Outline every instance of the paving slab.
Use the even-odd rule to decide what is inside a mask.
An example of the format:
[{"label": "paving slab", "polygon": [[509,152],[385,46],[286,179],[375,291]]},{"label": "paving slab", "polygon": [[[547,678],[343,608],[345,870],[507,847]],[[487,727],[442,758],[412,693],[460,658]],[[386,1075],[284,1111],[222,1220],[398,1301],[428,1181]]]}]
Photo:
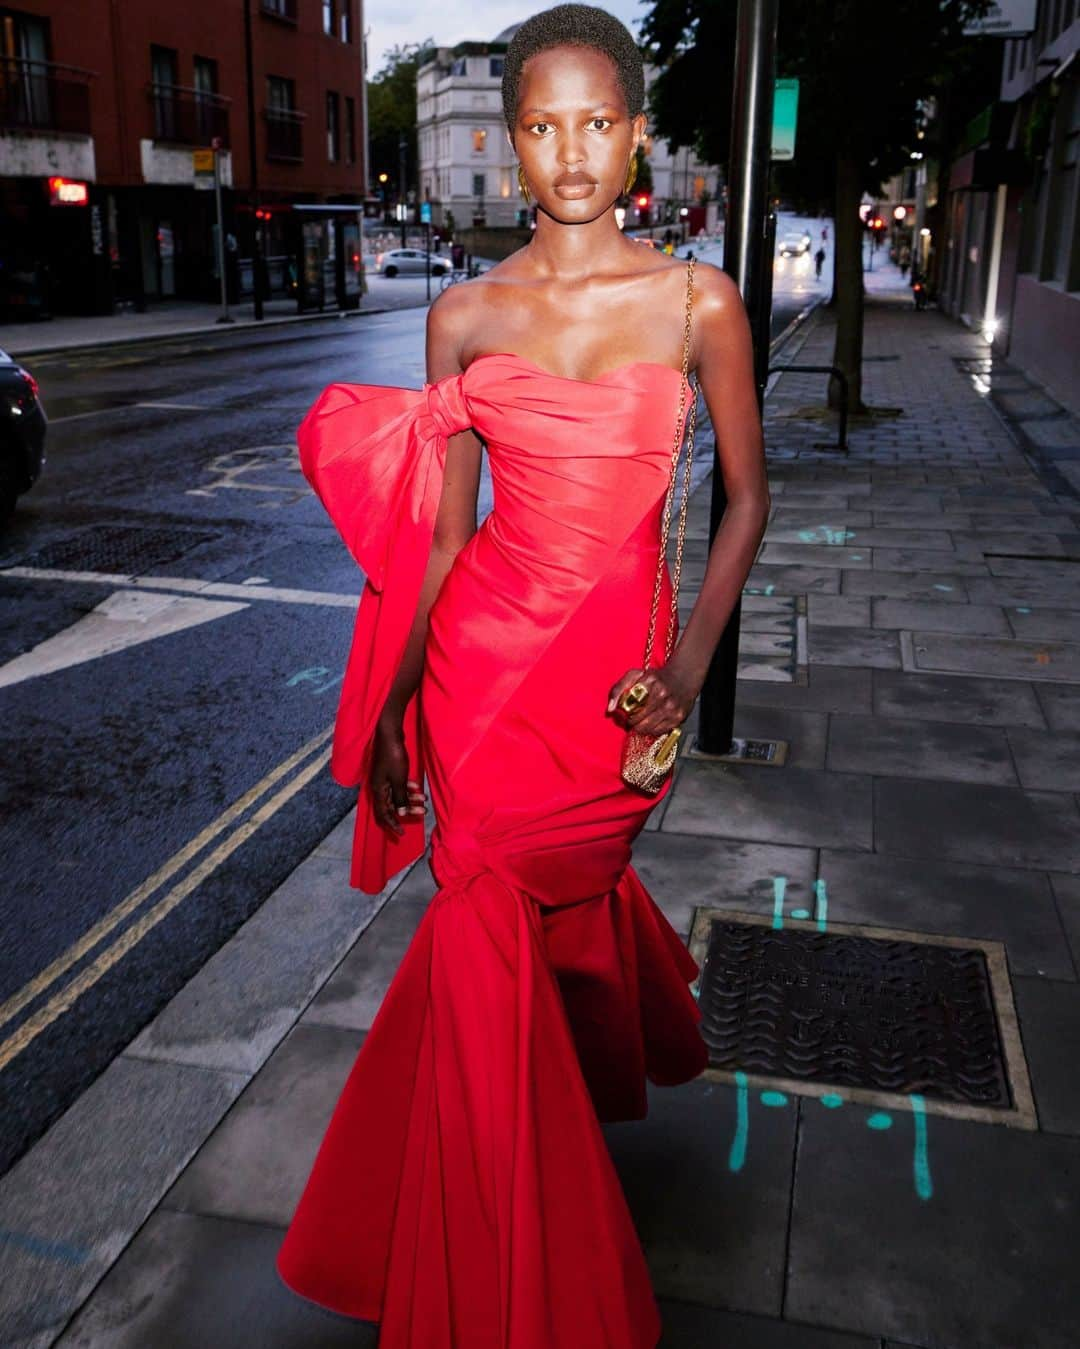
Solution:
[{"label": "paving slab", "polygon": [[1080,1058],[1080,987],[1077,983],[1043,979],[1013,978],[1013,989],[1041,1130],[1080,1137],[1080,1074],[1076,1071]]},{"label": "paving slab", "polygon": [[217,952],[132,1043],[129,1051],[138,1055],[252,1073],[265,1062],[303,1010],[401,882],[398,876],[377,896],[350,889],[344,858],[318,849],[293,872],[222,949]]},{"label": "paving slab", "polygon": [[292,1293],[278,1276],[273,1262],[285,1231],[263,1225],[160,1210],[154,1214],[58,1343],[64,1349],[239,1349],[258,1345],[276,1349],[376,1349],[377,1326],[334,1314]]},{"label": "paving slab", "polygon": [[659,1300],[664,1331],[657,1349],[879,1349],[879,1339],[850,1335],[778,1319],[744,1315],[668,1300]]},{"label": "paving slab", "polygon": [[930,601],[912,601],[889,598],[874,598],[872,602],[872,625],[877,628],[913,630],[959,634],[1011,636],[1011,630],[1004,612],[999,607],[968,604],[960,605]]},{"label": "paving slab", "polygon": [[184,1065],[150,1062],[120,1055],[0,1181],[0,1318],[5,1344],[49,1344],[92,1291],[242,1089],[245,1080],[240,1075]]},{"label": "paving slab", "polygon": [[990,570],[979,552],[962,554],[956,551],[922,550],[878,547],[874,549],[874,569],[885,572],[937,572],[948,571],[956,575],[964,576],[989,577]]},{"label": "paving slab", "polygon": [[1061,791],[1080,791],[1080,732],[1055,731],[1043,732],[1012,729],[1007,734],[1021,785],[1027,788]]},{"label": "paving slab", "polygon": [[841,593],[848,595],[864,595],[905,599],[921,599],[961,604],[968,601],[969,595],[965,585],[965,578],[954,571],[944,572],[889,570],[846,570],[842,576]]},{"label": "paving slab", "polygon": [[837,594],[840,588],[840,574],[834,566],[817,567],[798,565],[766,565],[759,562],[752,568],[747,583],[747,589],[782,594],[826,593]]},{"label": "paving slab", "polygon": [[872,554],[869,547],[834,546],[826,544],[778,543],[767,542],[761,552],[759,558],[759,565],[791,565],[830,568],[870,568],[872,564]]},{"label": "paving slab", "polygon": [[872,846],[870,779],[862,775],[829,773],[806,769],[733,768],[687,761],[680,770],[680,781],[665,814],[662,829],[669,832],[809,846],[829,846],[868,849]]},{"label": "paving slab", "polygon": [[786,896],[794,907],[812,907],[817,864],[817,849],[723,840],[663,832],[643,832],[634,843],[632,863],[643,884],[680,935],[688,939],[697,906],[765,914],[773,911],[776,879],[784,878]]},{"label": "paving slab", "polygon": [[1005,732],[998,728],[881,717],[835,715],[830,716],[827,767],[836,771],[911,778],[925,778],[1015,786],[1018,782]]},{"label": "paving slab", "polygon": [[808,682],[804,684],[769,684],[739,681],[736,692],[736,708],[747,706],[819,711],[844,710],[869,711],[871,707],[872,690],[870,670],[824,666],[818,666],[808,671]]},{"label": "paving slab", "polygon": [[1076,607],[1071,609],[1059,608],[1034,608],[1030,606],[1012,606],[1003,610],[1014,636],[1027,639],[1058,639],[1080,643],[1080,594],[1077,595]]},{"label": "paving slab", "polygon": [[1024,791],[1014,788],[883,778],[875,781],[874,839],[877,851],[908,857],[936,858],[1048,870],[1080,870],[1080,813],[1071,797],[1057,793]]},{"label": "paving slab", "polygon": [[902,861],[887,855],[821,850],[819,875],[826,887],[829,917],[834,921],[1004,942],[1012,972],[1070,982],[1078,972],[1062,939],[1062,922],[1048,878],[1043,872],[907,858]]},{"label": "paving slab", "polygon": [[1080,685],[1056,685],[1042,684],[1037,687],[1036,692],[1039,703],[1045,715],[1046,723],[1051,730],[1080,731]]},{"label": "paving slab", "polygon": [[796,1124],[796,1109],[770,1110],[754,1102],[750,1106],[750,1142],[732,1170],[732,1149],[739,1127],[739,1106],[735,1088],[700,1079],[684,1086],[660,1089],[649,1083],[647,1119],[602,1126],[645,1251],[657,1296],[730,1310],[776,1316],[780,1315]]},{"label": "paving slab", "polygon": [[807,646],[809,663],[881,669],[899,669],[901,664],[900,648],[896,633],[869,627],[822,627],[809,629]]},{"label": "paving slab", "polygon": [[967,1349],[1075,1349],[1080,1313],[1080,1282],[1075,1277],[1075,1253],[1080,1243],[1080,1140],[924,1115],[921,1140],[912,1113],[893,1112],[889,1129],[867,1127],[872,1111],[849,1103],[830,1111],[806,1102],[801,1116],[785,1316],[913,1343]]},{"label": "paving slab", "polygon": [[1074,965],[1080,976],[1080,876],[1053,873],[1050,878],[1058,909],[1072,955]]},{"label": "paving slab", "polygon": [[164,1198],[162,1207],[176,1211],[207,1214],[282,1227],[290,1221],[337,1100],[362,1043],[363,1032],[306,1024],[293,1030],[199,1150],[197,1155]]},{"label": "paving slab", "polygon": [[1080,682],[1080,644],[1051,640],[1027,641],[923,632],[916,631],[911,639],[916,670],[921,672],[942,671],[1044,682]]},{"label": "paving slab", "polygon": [[871,627],[871,601],[869,597],[812,594],[807,597],[807,616],[810,627],[818,626],[839,627]]},{"label": "paving slab", "polygon": [[1007,607],[1064,608],[1075,606],[1077,597],[1077,583],[1051,577],[998,575],[987,577],[974,576],[967,579],[968,596],[972,602]]},{"label": "paving slab", "polygon": [[873,711],[879,715],[946,722],[1028,727],[1044,730],[1047,723],[1032,687],[1023,683],[979,678],[960,678],[944,675],[922,675],[881,672],[873,676]]}]

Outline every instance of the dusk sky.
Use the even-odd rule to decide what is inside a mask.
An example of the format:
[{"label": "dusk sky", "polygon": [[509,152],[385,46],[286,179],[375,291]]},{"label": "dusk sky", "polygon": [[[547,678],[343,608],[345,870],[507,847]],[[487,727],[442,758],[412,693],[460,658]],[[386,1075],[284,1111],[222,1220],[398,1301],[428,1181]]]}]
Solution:
[{"label": "dusk sky", "polygon": [[[364,7],[364,21],[368,34],[368,54],[371,76],[382,68],[385,53],[395,45],[419,42],[431,38],[440,46],[451,46],[463,40],[489,41],[504,28],[549,5],[541,3],[534,6],[520,0],[473,0],[470,4],[458,3],[442,6],[424,3],[420,0],[368,0]],[[636,35],[637,25],[648,9],[640,0],[607,0],[603,7],[626,23]]]}]

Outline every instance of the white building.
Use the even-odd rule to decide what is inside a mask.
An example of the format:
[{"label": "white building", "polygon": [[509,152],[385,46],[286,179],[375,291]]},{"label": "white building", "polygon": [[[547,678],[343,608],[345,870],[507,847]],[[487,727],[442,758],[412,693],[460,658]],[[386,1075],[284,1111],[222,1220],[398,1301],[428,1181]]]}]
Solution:
[{"label": "white building", "polygon": [[[463,42],[452,48],[433,48],[417,72],[417,89],[420,198],[431,202],[433,222],[442,224],[449,209],[457,225],[513,226],[524,221],[516,174],[517,159],[506,138],[501,99],[501,85],[505,48],[519,25],[511,25],[489,42]],[[652,173],[652,222],[677,220],[680,206],[699,203],[704,192],[713,204],[719,192],[719,171],[714,167],[701,164],[691,150],[672,151],[649,133],[644,146]],[[635,212],[629,211],[626,224],[633,225]],[[646,67],[647,83],[653,73]]]}]

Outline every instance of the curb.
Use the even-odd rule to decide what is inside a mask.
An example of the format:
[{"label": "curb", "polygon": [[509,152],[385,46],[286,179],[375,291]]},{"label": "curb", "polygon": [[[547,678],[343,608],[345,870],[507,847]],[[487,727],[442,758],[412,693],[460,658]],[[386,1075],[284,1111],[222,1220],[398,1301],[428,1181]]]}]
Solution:
[{"label": "curb", "polygon": [[397,311],[387,307],[350,311],[335,311],[316,314],[288,315],[260,320],[242,320],[231,326],[220,325],[215,322],[168,333],[152,333],[142,336],[96,338],[64,344],[27,346],[7,349],[12,358],[19,361],[42,356],[77,355],[90,351],[125,350],[129,348],[179,342],[195,336],[213,334],[233,336],[250,330],[257,332],[283,326],[371,316]]}]

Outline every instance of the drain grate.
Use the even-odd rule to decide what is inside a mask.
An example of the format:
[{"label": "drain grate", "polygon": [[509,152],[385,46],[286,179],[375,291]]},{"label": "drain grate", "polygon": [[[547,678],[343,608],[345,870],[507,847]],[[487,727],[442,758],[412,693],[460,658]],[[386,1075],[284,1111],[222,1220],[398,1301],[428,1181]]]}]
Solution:
[{"label": "drain grate", "polygon": [[778,928],[712,916],[700,982],[701,1027],[713,1068],[892,1093],[919,1093],[942,1101],[1008,1109],[1011,1097],[985,952],[978,948],[823,932],[811,926]]},{"label": "drain grate", "polygon": [[106,526],[83,531],[77,535],[49,544],[19,560],[19,565],[43,569],[91,571],[138,575],[154,567],[172,562],[201,544],[217,539],[219,534],[172,528]]}]

